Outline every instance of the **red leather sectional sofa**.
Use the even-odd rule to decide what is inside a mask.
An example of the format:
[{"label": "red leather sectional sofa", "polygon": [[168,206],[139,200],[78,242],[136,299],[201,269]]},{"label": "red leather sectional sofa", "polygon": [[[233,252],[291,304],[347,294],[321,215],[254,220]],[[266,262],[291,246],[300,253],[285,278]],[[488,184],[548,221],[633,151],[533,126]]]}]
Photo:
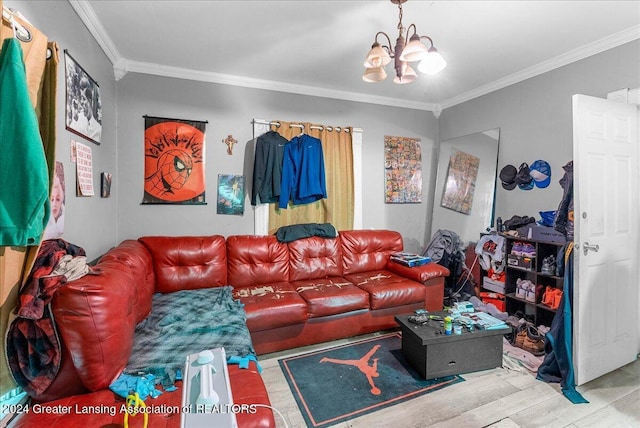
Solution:
[{"label": "red leather sectional sofa", "polygon": [[[32,398],[41,405],[39,411],[20,415],[10,427],[79,427],[122,426],[124,415],[119,412],[111,416],[108,411],[79,414],[77,410],[120,407],[124,401],[108,390],[109,386],[124,370],[130,355],[136,325],[150,314],[153,294],[229,285],[234,287],[234,297],[243,303],[247,316],[247,322],[256,352],[260,354],[372,332],[395,327],[393,316],[423,308],[434,311],[442,309],[445,277],[449,275],[448,269],[434,263],[410,268],[388,261],[391,253],[403,250],[402,236],[397,232],[382,230],[341,231],[337,238],[308,237],[288,243],[279,243],[274,236],[143,237],[137,240],[126,240],[102,256],[97,266],[101,275],[87,275],[60,288],[52,300],[51,307],[62,346],[62,362],[58,375],[42,396]],[[251,363],[248,370],[229,365],[231,388],[235,404],[270,405],[268,394],[255,365]],[[236,415],[240,427],[274,427],[275,423],[272,410],[259,406]],[[169,411],[149,414],[149,427],[180,427],[180,414]],[[158,410],[164,405],[170,410],[181,404],[181,388],[146,401]],[[42,413],[54,409],[58,413]]]}]

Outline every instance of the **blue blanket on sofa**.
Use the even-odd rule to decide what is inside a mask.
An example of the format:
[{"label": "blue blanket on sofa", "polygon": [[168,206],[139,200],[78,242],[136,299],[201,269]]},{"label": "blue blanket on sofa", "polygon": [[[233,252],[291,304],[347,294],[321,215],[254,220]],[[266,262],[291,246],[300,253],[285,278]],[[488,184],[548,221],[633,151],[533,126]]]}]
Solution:
[{"label": "blue blanket on sofa", "polygon": [[172,293],[154,295],[151,314],[136,327],[133,348],[125,372],[129,374],[152,373],[165,385],[174,381],[177,370],[183,370],[187,355],[218,347],[224,347],[227,357],[254,358],[255,352],[246,323],[246,315],[241,303],[232,298],[232,286],[205,289],[185,290]]}]

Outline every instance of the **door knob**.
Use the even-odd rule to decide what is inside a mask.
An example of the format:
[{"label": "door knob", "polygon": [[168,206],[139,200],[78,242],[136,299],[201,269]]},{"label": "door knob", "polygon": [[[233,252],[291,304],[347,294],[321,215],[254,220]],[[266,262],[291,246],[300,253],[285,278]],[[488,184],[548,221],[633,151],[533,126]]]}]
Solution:
[{"label": "door knob", "polygon": [[599,246],[598,244],[592,245],[587,242],[586,241],[583,245],[583,251],[585,256],[586,256],[589,250],[596,252],[600,251],[599,250]]}]

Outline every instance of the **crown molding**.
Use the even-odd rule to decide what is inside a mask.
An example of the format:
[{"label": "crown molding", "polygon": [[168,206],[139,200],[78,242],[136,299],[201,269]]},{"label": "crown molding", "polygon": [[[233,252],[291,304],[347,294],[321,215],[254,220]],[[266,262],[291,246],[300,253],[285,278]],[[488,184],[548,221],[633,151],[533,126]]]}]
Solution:
[{"label": "crown molding", "polygon": [[206,72],[177,67],[167,66],[151,63],[127,60],[125,69],[130,72],[213,83],[250,88],[327,98],[397,107],[428,111],[433,111],[437,105],[432,103],[419,102],[380,96],[375,96],[354,92],[316,87],[269,80],[251,78],[227,74],[211,72]]},{"label": "crown molding", "polygon": [[114,74],[116,81],[131,72],[244,87],[335,99],[419,110],[432,111],[437,118],[442,110],[520,82],[626,43],[640,38],[640,24],[528,68],[438,103],[419,102],[347,91],[328,89],[312,86],[295,84],[210,72],[204,72],[182,68],[127,60],[121,55],[87,0],[67,0],[114,66]]},{"label": "crown molding", "polygon": [[118,50],[88,1],[82,0],[68,0],[71,6],[104,52],[112,64],[117,64],[123,59]]},{"label": "crown molding", "polygon": [[553,58],[485,85],[479,87],[443,101],[439,104],[445,109],[470,100],[531,78],[594,55],[640,38],[640,25],[637,25],[617,33]]}]

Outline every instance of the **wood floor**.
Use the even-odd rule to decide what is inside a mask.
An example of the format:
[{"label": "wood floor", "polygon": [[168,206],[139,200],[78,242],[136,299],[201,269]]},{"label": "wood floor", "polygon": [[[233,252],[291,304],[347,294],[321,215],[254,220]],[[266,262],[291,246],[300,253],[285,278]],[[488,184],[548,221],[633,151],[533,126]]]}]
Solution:
[{"label": "wood floor", "polygon": [[[640,360],[630,364],[578,388],[579,392],[588,400],[589,404],[573,404],[562,395],[559,384],[549,384],[536,380],[533,375],[503,368],[499,368],[462,375],[466,381],[364,416],[334,425],[339,428],[366,428],[389,427],[399,428],[438,427],[470,428],[479,427],[521,428],[536,427],[552,428],[557,427],[580,428],[593,427],[614,428],[627,427],[640,428]],[[349,339],[260,356],[259,361],[263,368],[263,377],[268,391],[272,406],[280,412],[286,422],[274,411],[277,428],[302,428],[306,425],[293,396],[278,364],[278,359],[315,350],[346,343],[377,335],[373,334],[354,339]]]}]

